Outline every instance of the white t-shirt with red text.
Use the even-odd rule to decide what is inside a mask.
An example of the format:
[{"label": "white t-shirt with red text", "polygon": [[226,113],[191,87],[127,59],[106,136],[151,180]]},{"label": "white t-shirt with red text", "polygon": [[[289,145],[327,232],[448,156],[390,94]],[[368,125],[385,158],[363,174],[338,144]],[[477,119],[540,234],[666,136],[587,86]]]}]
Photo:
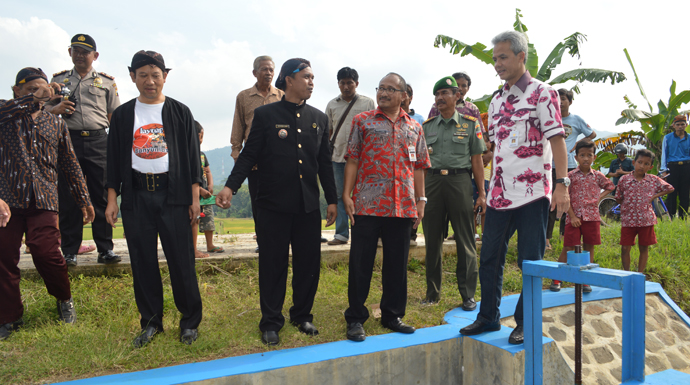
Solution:
[{"label": "white t-shirt with red text", "polygon": [[162,119],[162,110],[164,103],[156,104],[145,104],[136,99],[135,110],[135,116],[133,130],[132,165],[133,169],[142,173],[164,173],[169,171],[169,159],[167,142],[163,128]]}]

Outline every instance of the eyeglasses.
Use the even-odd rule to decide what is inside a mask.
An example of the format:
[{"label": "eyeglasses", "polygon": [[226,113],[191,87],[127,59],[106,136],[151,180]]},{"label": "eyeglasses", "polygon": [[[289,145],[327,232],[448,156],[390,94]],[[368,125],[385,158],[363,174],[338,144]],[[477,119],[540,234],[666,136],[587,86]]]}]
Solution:
[{"label": "eyeglasses", "polygon": [[397,91],[398,92],[404,92],[404,90],[396,89],[391,87],[387,88],[378,88],[377,86],[376,91],[378,93],[384,94],[383,93],[393,94]]}]

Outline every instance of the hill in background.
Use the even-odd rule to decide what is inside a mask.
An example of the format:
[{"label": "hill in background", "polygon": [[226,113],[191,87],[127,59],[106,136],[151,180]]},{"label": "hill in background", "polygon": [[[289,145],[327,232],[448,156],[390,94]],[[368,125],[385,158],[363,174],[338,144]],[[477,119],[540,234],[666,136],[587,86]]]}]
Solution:
[{"label": "hill in background", "polygon": [[208,159],[211,171],[214,181],[214,185],[222,185],[230,174],[234,165],[234,161],[231,156],[231,146],[227,146],[207,151],[204,151]]}]

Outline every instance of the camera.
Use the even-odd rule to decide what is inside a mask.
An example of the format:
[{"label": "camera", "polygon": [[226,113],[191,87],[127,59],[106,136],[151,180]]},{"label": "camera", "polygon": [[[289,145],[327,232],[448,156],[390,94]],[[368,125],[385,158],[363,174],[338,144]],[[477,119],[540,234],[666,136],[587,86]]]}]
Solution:
[{"label": "camera", "polygon": [[[74,107],[76,108],[77,102],[76,97],[72,91],[66,86],[65,86],[60,90],[60,95],[62,95],[62,99],[74,103]],[[63,119],[67,119],[71,118],[72,114],[62,114]]]}]

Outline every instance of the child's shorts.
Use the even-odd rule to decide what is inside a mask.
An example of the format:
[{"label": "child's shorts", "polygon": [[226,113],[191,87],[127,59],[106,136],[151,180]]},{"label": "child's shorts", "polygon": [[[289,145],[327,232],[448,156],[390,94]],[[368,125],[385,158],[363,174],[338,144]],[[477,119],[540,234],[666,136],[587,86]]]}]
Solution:
[{"label": "child's shorts", "polygon": [[205,216],[200,218],[199,223],[199,232],[215,231],[214,214],[212,205],[202,206],[202,211]]},{"label": "child's shorts", "polygon": [[563,245],[569,247],[573,247],[581,244],[581,238],[583,244],[596,245],[601,245],[600,228],[600,221],[581,221],[581,227],[573,227],[571,223],[566,224],[565,228]]},{"label": "child's shorts", "polygon": [[654,226],[640,227],[622,227],[621,234],[620,245],[625,246],[635,246],[635,240],[636,234],[639,238],[639,246],[647,246],[656,244],[657,240],[655,235]]}]

